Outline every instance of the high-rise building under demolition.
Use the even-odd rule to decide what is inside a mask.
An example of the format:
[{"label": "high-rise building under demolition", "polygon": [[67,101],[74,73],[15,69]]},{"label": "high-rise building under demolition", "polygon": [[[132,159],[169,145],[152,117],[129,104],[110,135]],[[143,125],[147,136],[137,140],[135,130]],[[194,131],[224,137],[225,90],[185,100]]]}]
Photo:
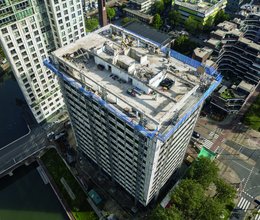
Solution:
[{"label": "high-rise building under demolition", "polygon": [[49,117],[63,105],[63,101],[59,86],[56,79],[51,72],[43,66],[43,61],[48,55],[48,53],[59,47],[66,45],[76,40],[85,35],[83,13],[81,0],[0,0],[0,43],[11,66],[14,74],[32,112],[38,123]]},{"label": "high-rise building under demolition", "polygon": [[182,163],[184,156],[203,102],[221,82],[222,77],[212,68],[202,67],[200,63],[156,43],[113,25],[109,25],[70,44],[53,52],[51,58],[44,61],[45,65],[59,76],[65,100],[69,113],[79,149],[99,167],[126,190],[138,201],[143,205],[147,205]]}]

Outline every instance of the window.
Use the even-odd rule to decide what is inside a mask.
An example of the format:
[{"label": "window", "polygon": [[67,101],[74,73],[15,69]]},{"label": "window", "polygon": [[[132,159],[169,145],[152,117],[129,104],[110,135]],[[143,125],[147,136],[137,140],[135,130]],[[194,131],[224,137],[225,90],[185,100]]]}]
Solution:
[{"label": "window", "polygon": [[13,43],[9,43],[6,45],[10,48],[12,48],[14,46]]},{"label": "window", "polygon": [[7,28],[3,28],[1,31],[3,35],[4,34],[8,33],[8,32]]},{"label": "window", "polygon": [[6,36],[5,39],[5,41],[10,41],[11,40],[10,36]]},{"label": "window", "polygon": [[26,27],[23,29],[24,33],[28,33],[29,31],[28,27]]},{"label": "window", "polygon": [[16,24],[12,24],[14,25],[11,25],[12,30],[16,30],[17,29],[17,25]]}]

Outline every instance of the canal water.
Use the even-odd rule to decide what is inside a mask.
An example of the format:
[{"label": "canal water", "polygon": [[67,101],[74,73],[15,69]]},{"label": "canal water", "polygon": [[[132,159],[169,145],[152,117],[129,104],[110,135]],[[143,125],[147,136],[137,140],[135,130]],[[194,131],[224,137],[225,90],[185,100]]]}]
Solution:
[{"label": "canal water", "polygon": [[[23,166],[15,170],[12,177],[7,176],[0,179],[0,220],[68,220],[65,212],[49,184],[45,185],[41,177],[36,169],[36,163],[27,167]],[[22,93],[12,73],[10,73],[0,77],[0,154],[1,152],[1,148],[7,144],[28,133],[28,128],[23,116],[24,116],[25,101]]]},{"label": "canal water", "polygon": [[58,200],[49,184],[44,184],[43,180],[36,169],[36,163],[27,167],[23,166],[14,171],[14,175],[11,177],[7,176],[0,179],[0,220],[68,220],[66,214]]},{"label": "canal water", "polygon": [[1,102],[0,109],[0,149],[7,144],[26,134],[29,131],[26,123],[22,115],[22,109],[21,105],[25,102],[23,95],[12,73],[9,72],[0,77],[0,104]]}]

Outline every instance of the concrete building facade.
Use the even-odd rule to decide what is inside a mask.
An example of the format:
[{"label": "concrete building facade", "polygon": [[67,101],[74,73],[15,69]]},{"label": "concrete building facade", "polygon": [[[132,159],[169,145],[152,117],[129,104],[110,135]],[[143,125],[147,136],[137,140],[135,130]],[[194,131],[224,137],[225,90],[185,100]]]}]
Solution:
[{"label": "concrete building facade", "polygon": [[2,0],[0,3],[0,43],[8,60],[11,64],[12,70],[31,110],[38,123],[49,117],[61,107],[64,105],[61,92],[55,76],[43,66],[43,61],[48,55],[52,51],[56,48],[61,47],[76,40],[85,35],[83,13],[81,0],[48,0],[44,1],[38,0]]},{"label": "concrete building facade", "polygon": [[218,66],[218,70],[221,72],[227,72],[231,74],[230,76],[238,80],[244,80],[249,83],[255,85],[259,83],[260,77],[260,45],[244,37],[241,32],[235,30],[230,32],[226,33],[224,39],[222,40],[223,46],[220,52],[217,62]]},{"label": "concrete building facade", "polygon": [[172,3],[174,3],[174,7],[179,13],[180,11],[181,18],[181,22],[183,22],[183,23],[191,16],[197,21],[204,25],[208,19],[210,17],[214,17],[220,10],[225,9],[227,2],[227,0],[212,1],[206,1],[208,0],[202,1],[188,1],[176,0]]},{"label": "concrete building facade", "polygon": [[45,65],[59,76],[63,92],[75,134],[79,150],[81,151],[102,170],[134,197],[136,202],[139,202],[145,206],[153,199],[171,176],[178,171],[183,159],[203,102],[221,82],[222,77],[213,69],[204,69],[199,62],[193,60],[158,44],[117,26],[109,25],[73,43],[53,52],[51,58],[44,61]]}]

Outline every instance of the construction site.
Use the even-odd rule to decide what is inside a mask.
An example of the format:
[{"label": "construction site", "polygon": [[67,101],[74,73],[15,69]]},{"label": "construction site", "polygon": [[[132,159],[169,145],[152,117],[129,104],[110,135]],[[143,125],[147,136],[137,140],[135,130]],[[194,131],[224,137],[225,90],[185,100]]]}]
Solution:
[{"label": "construction site", "polygon": [[68,45],[53,52],[52,57],[44,61],[45,65],[59,76],[67,106],[75,133],[79,149],[107,174],[124,188],[138,201],[143,205],[147,205],[169,178],[178,168],[182,162],[195,124],[204,101],[220,83],[222,78],[214,69],[203,66],[198,62],[157,43],[142,37],[136,34],[113,25],[108,25]]}]

